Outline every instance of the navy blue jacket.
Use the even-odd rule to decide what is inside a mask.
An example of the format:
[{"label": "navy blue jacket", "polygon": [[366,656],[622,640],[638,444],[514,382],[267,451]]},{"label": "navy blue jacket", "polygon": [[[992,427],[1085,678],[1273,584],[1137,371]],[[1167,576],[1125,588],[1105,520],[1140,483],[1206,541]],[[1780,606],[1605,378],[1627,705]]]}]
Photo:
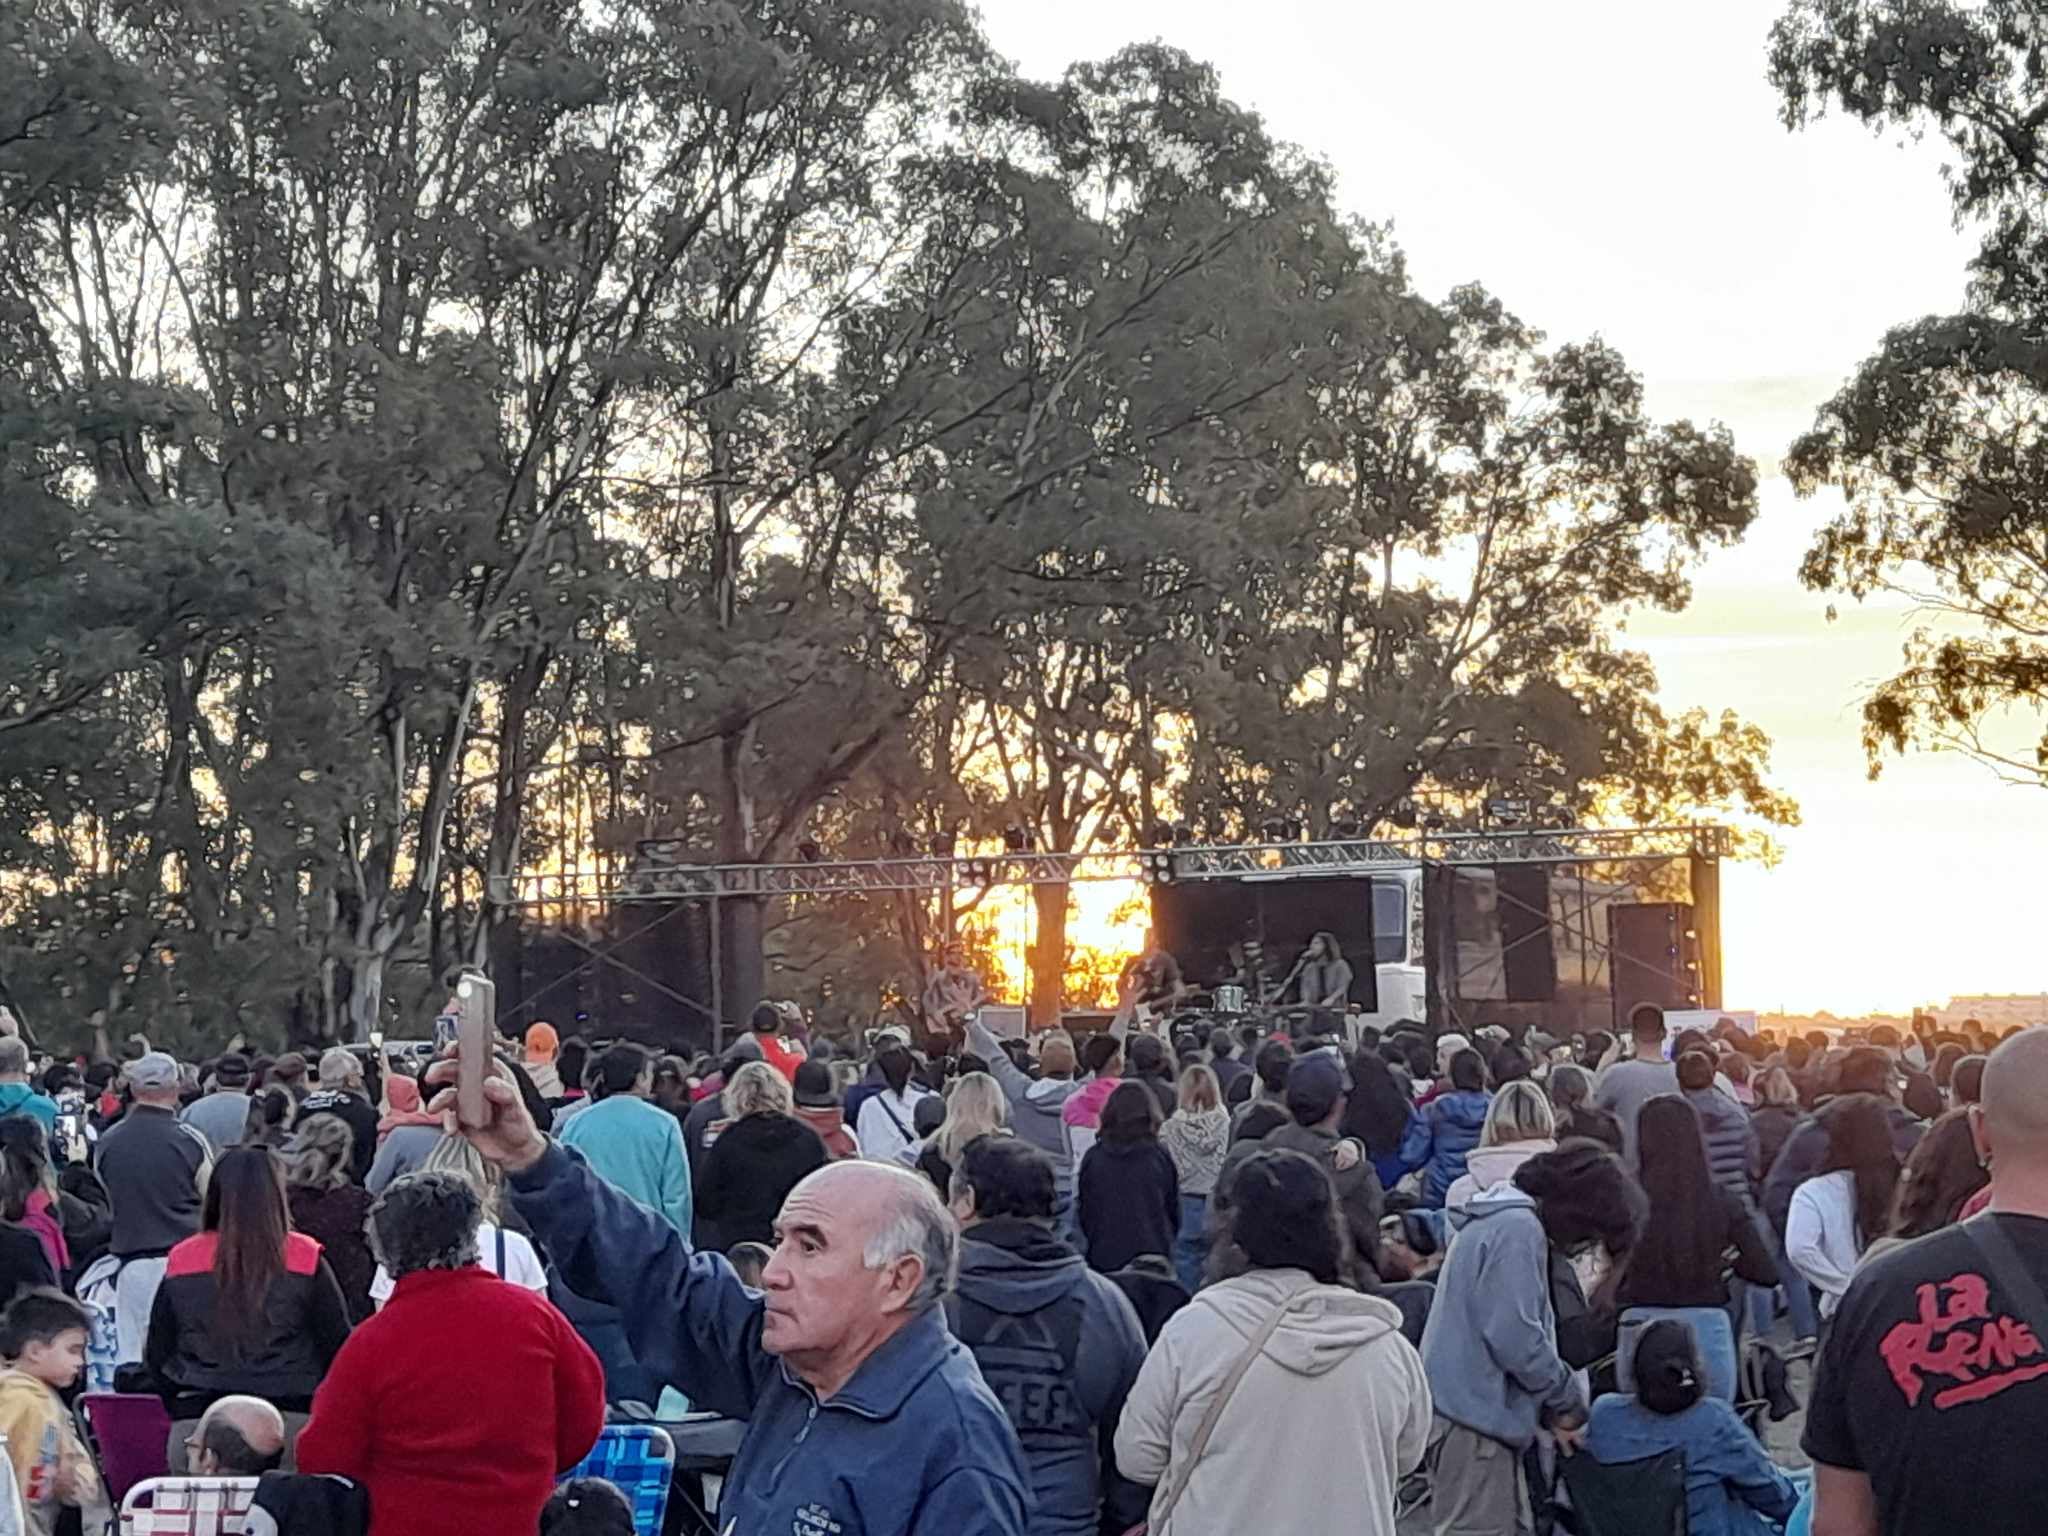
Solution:
[{"label": "navy blue jacket", "polygon": [[1450,1185],[1467,1171],[1467,1156],[1478,1145],[1490,1104],[1490,1096],[1480,1091],[1455,1090],[1441,1094],[1422,1109],[1419,1119],[1410,1122],[1398,1155],[1405,1166],[1423,1168],[1423,1205],[1441,1209]]},{"label": "navy blue jacket", "polygon": [[1015,1433],[968,1351],[953,1339],[937,1306],[911,1322],[866,1360],[839,1392],[824,1402],[761,1344],[763,1297],[742,1284],[722,1255],[694,1253],[672,1226],[596,1177],[579,1157],[553,1144],[538,1164],[509,1182],[513,1202],[575,1292],[619,1308],[637,1362],[702,1408],[748,1423],[724,1487],[719,1515],[739,1532],[832,1532],[839,1536],[1025,1536],[1030,1513],[1029,1478]]}]

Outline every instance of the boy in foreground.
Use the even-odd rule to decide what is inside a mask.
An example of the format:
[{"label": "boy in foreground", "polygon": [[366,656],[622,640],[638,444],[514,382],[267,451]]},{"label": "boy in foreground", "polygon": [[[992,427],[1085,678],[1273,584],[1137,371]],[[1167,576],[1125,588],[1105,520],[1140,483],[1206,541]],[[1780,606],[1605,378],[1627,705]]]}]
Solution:
[{"label": "boy in foreground", "polygon": [[54,1290],[41,1287],[21,1293],[0,1316],[0,1353],[7,1365],[0,1373],[0,1422],[26,1518],[24,1529],[36,1536],[53,1536],[62,1507],[105,1510],[102,1490],[89,1454],[79,1439],[58,1391],[72,1385],[83,1370],[89,1319],[82,1305]]}]

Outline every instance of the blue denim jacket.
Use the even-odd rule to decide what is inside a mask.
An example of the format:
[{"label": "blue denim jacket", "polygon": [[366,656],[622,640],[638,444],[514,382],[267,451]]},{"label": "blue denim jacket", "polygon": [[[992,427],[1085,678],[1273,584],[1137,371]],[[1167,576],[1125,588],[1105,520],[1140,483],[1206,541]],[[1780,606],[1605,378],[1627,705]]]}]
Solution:
[{"label": "blue denim jacket", "polygon": [[1799,1491],[1768,1455],[1725,1400],[1708,1396],[1680,1414],[1662,1415],[1642,1405],[1633,1394],[1604,1395],[1593,1404],[1585,1450],[1601,1463],[1629,1462],[1677,1448],[1685,1453],[1690,1536],[1775,1536],[1799,1499]]}]

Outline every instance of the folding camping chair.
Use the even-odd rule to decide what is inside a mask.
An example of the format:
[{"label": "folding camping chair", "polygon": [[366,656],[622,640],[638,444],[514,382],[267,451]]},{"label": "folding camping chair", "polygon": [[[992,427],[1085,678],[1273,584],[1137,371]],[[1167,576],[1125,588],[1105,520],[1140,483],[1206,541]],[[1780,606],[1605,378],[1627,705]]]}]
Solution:
[{"label": "folding camping chair", "polygon": [[589,1477],[610,1481],[624,1493],[633,1507],[636,1536],[660,1536],[676,1463],[675,1445],[666,1431],[657,1426],[644,1424],[607,1424],[589,1454],[560,1480]]},{"label": "folding camping chair", "polygon": [[160,1397],[153,1394],[117,1393],[86,1393],[78,1400],[77,1411],[81,1436],[96,1456],[111,1501],[121,1501],[132,1487],[148,1479],[160,1478],[168,1471],[168,1445],[173,1422]]},{"label": "folding camping chair", "polygon": [[1568,1494],[1578,1536],[1687,1536],[1689,1526],[1684,1452],[1676,1449],[1628,1462],[1600,1463],[1584,1452],[1560,1459],[1559,1478]]},{"label": "folding camping chair", "polygon": [[147,1479],[130,1488],[120,1505],[119,1536],[240,1536],[260,1481],[254,1477],[164,1477]]}]

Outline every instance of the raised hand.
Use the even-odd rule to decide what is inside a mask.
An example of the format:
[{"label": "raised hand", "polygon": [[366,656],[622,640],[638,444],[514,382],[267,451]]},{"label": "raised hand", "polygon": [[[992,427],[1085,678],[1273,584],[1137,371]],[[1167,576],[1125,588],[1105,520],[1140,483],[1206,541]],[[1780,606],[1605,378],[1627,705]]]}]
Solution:
[{"label": "raised hand", "polygon": [[535,1164],[546,1151],[547,1139],[531,1117],[506,1065],[494,1059],[487,1064],[483,1087],[488,1122],[479,1128],[461,1125],[457,1111],[457,1063],[451,1054],[433,1063],[423,1081],[437,1089],[426,1109],[441,1118],[445,1133],[467,1139],[485,1160],[515,1174]]}]

